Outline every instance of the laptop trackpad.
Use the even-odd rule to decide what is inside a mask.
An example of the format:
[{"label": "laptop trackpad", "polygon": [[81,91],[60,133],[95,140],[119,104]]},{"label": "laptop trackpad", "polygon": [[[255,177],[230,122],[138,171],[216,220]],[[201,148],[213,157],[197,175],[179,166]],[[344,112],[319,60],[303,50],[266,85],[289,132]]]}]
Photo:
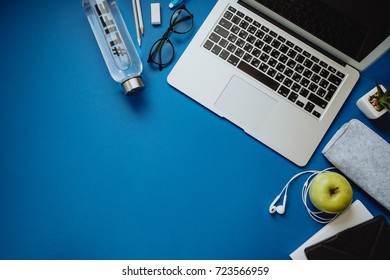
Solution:
[{"label": "laptop trackpad", "polygon": [[237,121],[242,125],[245,130],[249,129],[250,131],[255,132],[259,131],[262,125],[267,119],[277,102],[277,101],[273,99],[258,89],[236,76],[233,76],[215,104],[216,107],[226,114],[226,118]]}]

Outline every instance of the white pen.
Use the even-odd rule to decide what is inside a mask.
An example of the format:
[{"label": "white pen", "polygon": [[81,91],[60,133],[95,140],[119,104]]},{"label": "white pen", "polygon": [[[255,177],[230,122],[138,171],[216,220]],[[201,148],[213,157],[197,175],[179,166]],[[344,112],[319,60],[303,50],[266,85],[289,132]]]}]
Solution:
[{"label": "white pen", "polygon": [[136,0],[137,9],[139,25],[140,31],[143,36],[144,33],[144,25],[143,20],[142,11],[140,3],[140,0]]},{"label": "white pen", "polygon": [[136,28],[137,40],[140,47],[142,42],[141,40],[139,24],[137,8],[136,4],[136,0],[132,0],[133,12],[135,23]]}]

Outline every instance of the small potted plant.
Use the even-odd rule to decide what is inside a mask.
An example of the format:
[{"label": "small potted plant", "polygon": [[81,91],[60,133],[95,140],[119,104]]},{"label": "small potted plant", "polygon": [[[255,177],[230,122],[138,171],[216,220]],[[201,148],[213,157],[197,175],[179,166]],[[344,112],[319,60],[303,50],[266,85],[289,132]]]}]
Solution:
[{"label": "small potted plant", "polygon": [[359,99],[356,104],[365,116],[370,119],[375,119],[390,111],[390,86],[386,91],[385,87],[376,83],[376,87],[375,87]]}]

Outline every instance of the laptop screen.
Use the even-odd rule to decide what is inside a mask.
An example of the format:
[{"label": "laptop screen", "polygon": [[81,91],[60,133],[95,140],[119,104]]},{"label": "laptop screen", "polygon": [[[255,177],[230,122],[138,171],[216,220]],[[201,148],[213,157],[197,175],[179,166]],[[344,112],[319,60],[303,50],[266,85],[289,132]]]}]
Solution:
[{"label": "laptop screen", "polygon": [[354,0],[254,0],[281,16],[347,55],[357,61],[361,61],[382,42],[390,35],[390,23],[388,19],[390,8],[390,0],[362,0],[358,1]]}]

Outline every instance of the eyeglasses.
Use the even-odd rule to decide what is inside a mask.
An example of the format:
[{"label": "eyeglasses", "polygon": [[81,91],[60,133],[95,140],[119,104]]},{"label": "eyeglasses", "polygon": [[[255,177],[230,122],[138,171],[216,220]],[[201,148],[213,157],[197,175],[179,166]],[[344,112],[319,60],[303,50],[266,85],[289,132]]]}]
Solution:
[{"label": "eyeglasses", "polygon": [[168,40],[168,35],[172,32],[178,34],[183,34],[187,33],[192,29],[193,25],[193,15],[186,9],[185,5],[182,5],[173,13],[170,19],[170,25],[164,34],[163,37],[156,41],[151,48],[147,62],[155,64],[159,66],[159,70],[161,71],[163,67],[169,64],[172,60],[174,56],[174,49],[173,45],[169,39]]}]

